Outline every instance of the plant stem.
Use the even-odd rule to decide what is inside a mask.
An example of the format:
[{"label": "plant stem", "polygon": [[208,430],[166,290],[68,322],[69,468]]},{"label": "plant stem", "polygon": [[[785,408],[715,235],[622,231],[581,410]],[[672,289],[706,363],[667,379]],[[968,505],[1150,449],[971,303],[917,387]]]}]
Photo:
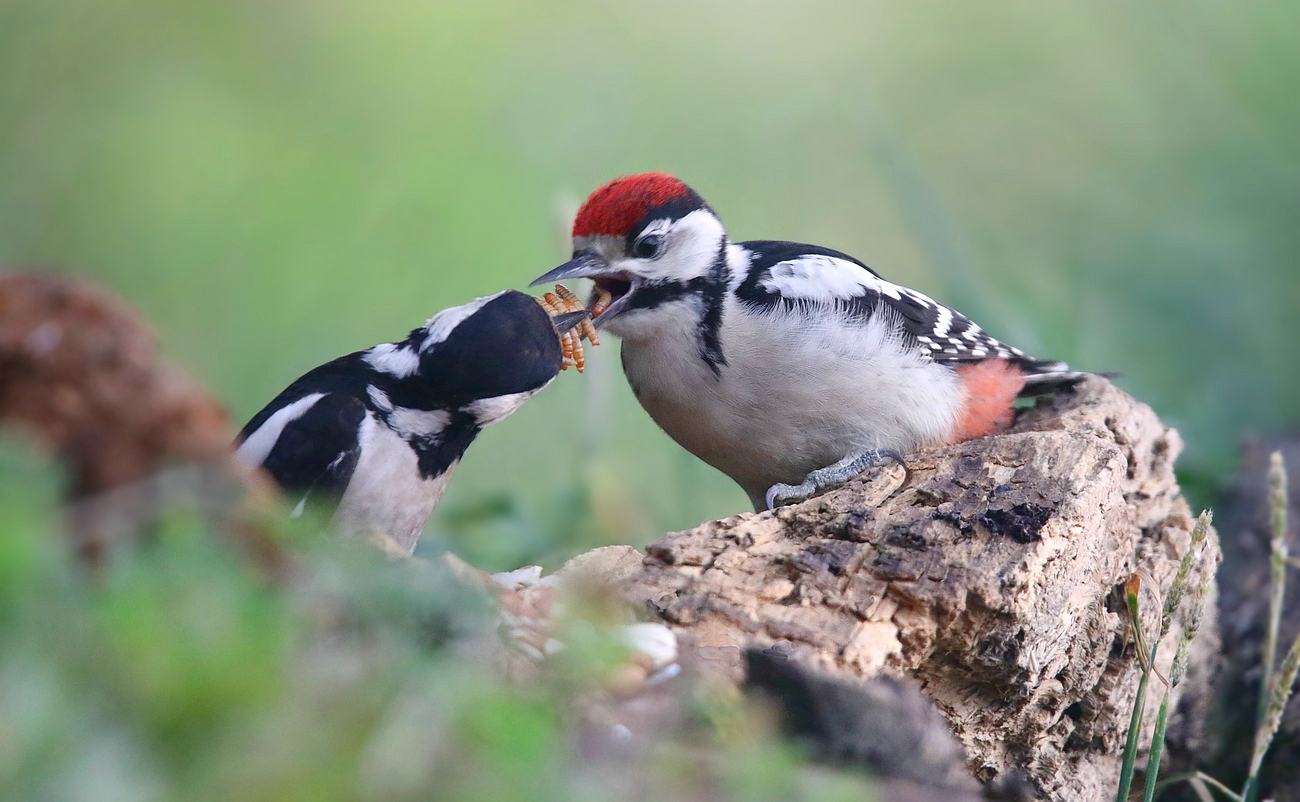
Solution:
[{"label": "plant stem", "polygon": [[[1115,802],[1126,802],[1133,781],[1133,771],[1144,712],[1146,691],[1150,676],[1150,670],[1143,670],[1136,695],[1122,762],[1120,784]],[[1158,644],[1152,646],[1149,665],[1153,667]]]},{"label": "plant stem", "polygon": [[1271,586],[1269,620],[1264,649],[1264,673],[1260,695],[1255,743],[1247,780],[1241,795],[1244,802],[1254,802],[1258,794],[1258,777],[1263,760],[1280,724],[1300,662],[1300,636],[1294,642],[1278,672],[1274,674],[1274,666],[1288,559],[1286,541],[1288,496],[1286,467],[1280,451],[1271,454],[1269,472],[1270,488],[1269,495],[1271,534]]},{"label": "plant stem", "polygon": [[1170,695],[1170,689],[1166,688],[1159,710],[1149,754],[1143,798],[1143,802],[1152,802],[1155,794],[1161,758],[1165,741]]},{"label": "plant stem", "polygon": [[1269,479],[1270,483],[1269,499],[1271,532],[1270,589],[1269,615],[1263,654],[1263,674],[1257,710],[1256,727],[1263,724],[1266,709],[1272,690],[1276,653],[1285,589],[1287,558],[1287,549],[1285,541],[1287,497],[1287,475],[1281,452],[1274,452],[1270,457]]},{"label": "plant stem", "polygon": [[1194,771],[1171,776],[1158,782],[1156,786],[1156,791],[1161,791],[1177,783],[1187,781],[1199,781],[1210,785],[1234,802],[1243,802],[1240,796],[1218,780],[1200,771]]},{"label": "plant stem", "polygon": [[1212,786],[1234,802],[1243,802],[1242,798],[1218,780],[1202,772],[1198,771],[1195,774],[1195,778]]}]

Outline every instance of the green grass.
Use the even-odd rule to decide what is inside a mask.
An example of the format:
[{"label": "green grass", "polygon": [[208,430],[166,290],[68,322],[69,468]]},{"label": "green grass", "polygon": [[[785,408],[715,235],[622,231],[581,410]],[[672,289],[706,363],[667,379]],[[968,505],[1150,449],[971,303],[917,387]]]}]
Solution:
[{"label": "green grass", "polygon": [[369,546],[341,543],[301,524],[281,534],[295,543],[293,581],[273,583],[183,505],[175,504],[148,541],[114,549],[102,571],[92,577],[74,563],[58,520],[56,471],[31,451],[0,441],[0,722],[0,801],[260,800],[453,800],[463,802],[637,798],[828,801],[872,799],[871,784],[862,776],[812,767],[796,749],[780,741],[762,714],[731,696],[698,688],[697,720],[672,729],[630,758],[581,756],[575,748],[574,714],[626,654],[599,616],[559,631],[571,647],[533,682],[505,683],[492,669],[483,647],[496,637],[487,601],[432,563],[389,561]]}]

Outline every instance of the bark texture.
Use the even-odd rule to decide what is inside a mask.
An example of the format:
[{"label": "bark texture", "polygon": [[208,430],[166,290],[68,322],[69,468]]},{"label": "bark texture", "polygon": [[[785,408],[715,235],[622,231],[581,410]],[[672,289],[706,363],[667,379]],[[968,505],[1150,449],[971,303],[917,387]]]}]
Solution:
[{"label": "bark texture", "polygon": [[[1007,773],[1021,773],[1052,800],[1112,799],[1138,676],[1131,637],[1127,639],[1121,587],[1133,572],[1143,568],[1166,591],[1189,542],[1193,521],[1172,472],[1182,442],[1152,411],[1098,377],[1069,393],[1022,411],[1010,429],[990,437],[910,455],[910,478],[898,467],[875,469],[834,493],[773,512],[738,515],[667,536],[650,546],[642,563],[609,549],[606,578],[617,579],[622,595],[647,607],[676,630],[686,658],[739,682],[744,650],[785,641],[811,667],[845,676],[912,675],[947,718],[977,778],[987,783]],[[1174,753],[1198,739],[1218,640],[1212,610],[1197,639],[1192,672],[1174,692],[1179,701],[1169,736]],[[1185,603],[1164,641],[1157,665],[1166,674],[1187,609]],[[1154,683],[1146,729],[1150,730],[1161,688]],[[601,573],[600,559],[586,561],[585,571]]]}]

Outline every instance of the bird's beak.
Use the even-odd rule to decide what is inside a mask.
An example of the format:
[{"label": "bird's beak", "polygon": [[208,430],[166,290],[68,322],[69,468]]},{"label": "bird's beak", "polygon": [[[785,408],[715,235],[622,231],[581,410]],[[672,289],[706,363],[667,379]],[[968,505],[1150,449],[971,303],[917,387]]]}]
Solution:
[{"label": "bird's beak", "polygon": [[584,309],[576,312],[560,314],[552,318],[553,324],[558,334],[562,336],[583,321],[590,317],[590,311]]},{"label": "bird's beak", "polygon": [[530,286],[576,278],[587,278],[605,275],[610,272],[610,265],[601,257],[588,253],[580,253],[569,261],[550,271],[531,282]]}]

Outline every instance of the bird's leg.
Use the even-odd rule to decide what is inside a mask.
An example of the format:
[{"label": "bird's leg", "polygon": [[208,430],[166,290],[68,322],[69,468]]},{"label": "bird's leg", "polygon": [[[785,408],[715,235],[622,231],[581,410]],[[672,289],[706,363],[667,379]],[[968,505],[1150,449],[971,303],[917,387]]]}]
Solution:
[{"label": "bird's leg", "polygon": [[892,460],[908,470],[907,464],[900,453],[890,448],[851,453],[835,464],[810,472],[799,485],[775,484],[767,490],[766,499],[767,508],[772,509],[789,504],[803,501],[841,486],[867,469],[884,464],[886,460]]}]

